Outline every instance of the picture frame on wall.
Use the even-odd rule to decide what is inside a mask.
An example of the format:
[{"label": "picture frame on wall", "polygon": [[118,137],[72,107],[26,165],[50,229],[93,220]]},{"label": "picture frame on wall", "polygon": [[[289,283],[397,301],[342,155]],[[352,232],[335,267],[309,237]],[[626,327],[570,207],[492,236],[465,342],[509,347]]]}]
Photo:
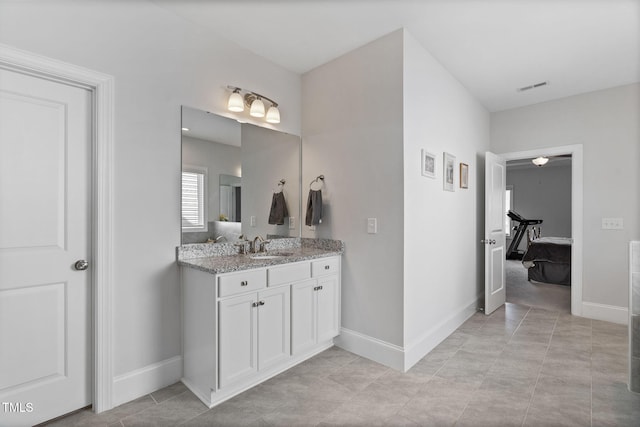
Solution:
[{"label": "picture frame on wall", "polygon": [[469,167],[469,165],[461,162],[460,165],[460,177],[459,181],[460,185],[460,188],[467,189],[468,189]]},{"label": "picture frame on wall", "polygon": [[435,179],[436,177],[436,156],[433,154],[426,151],[422,148],[421,153],[422,162],[421,160],[422,172],[422,176],[423,176]]},{"label": "picture frame on wall", "polygon": [[454,183],[455,169],[455,156],[449,153],[443,152],[443,189],[446,191],[455,191]]}]

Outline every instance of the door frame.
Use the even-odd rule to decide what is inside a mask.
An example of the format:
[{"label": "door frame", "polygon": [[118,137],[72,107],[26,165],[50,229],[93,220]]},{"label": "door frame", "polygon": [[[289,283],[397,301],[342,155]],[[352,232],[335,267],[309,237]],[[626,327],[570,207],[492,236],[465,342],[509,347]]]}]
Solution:
[{"label": "door frame", "polygon": [[91,104],[92,110],[91,220],[92,308],[93,395],[92,399],[94,412],[99,413],[112,408],[113,365],[112,360],[112,313],[113,223],[113,168],[114,80],[112,76],[22,50],[0,43],[0,68],[35,76],[83,88],[91,92],[92,98]]},{"label": "door frame", "polygon": [[582,144],[571,145],[541,148],[537,148],[525,151],[505,153],[496,153],[508,161],[527,159],[543,156],[571,155],[572,162],[571,178],[572,176],[571,191],[571,213],[572,223],[571,230],[573,242],[571,252],[571,314],[577,316],[583,316],[582,296],[583,292],[583,181],[583,148]]}]

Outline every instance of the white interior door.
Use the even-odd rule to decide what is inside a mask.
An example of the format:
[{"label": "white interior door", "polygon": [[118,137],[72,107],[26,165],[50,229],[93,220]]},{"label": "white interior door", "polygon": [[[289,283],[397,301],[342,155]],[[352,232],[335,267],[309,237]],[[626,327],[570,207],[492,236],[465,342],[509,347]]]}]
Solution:
[{"label": "white interior door", "polygon": [[505,203],[506,181],[506,160],[492,153],[487,152],[485,162],[485,237],[481,242],[485,247],[485,314],[490,314],[505,303],[506,299],[505,276]]},{"label": "white interior door", "polygon": [[92,392],[91,321],[91,294],[90,269],[76,269],[76,260],[88,260],[91,253],[90,231],[91,95],[87,90],[8,70],[0,70],[0,403],[0,425],[22,426],[38,423],[91,404]]}]

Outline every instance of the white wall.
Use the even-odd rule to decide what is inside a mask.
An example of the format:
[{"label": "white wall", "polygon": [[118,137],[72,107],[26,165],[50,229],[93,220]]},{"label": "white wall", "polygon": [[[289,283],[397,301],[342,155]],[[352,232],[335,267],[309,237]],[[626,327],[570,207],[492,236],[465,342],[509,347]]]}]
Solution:
[{"label": "white wall", "polygon": [[[180,105],[186,105],[224,115],[227,94],[224,89],[228,84],[249,88],[278,100],[283,122],[277,128],[298,135],[300,131],[300,77],[265,60],[148,2],[66,1],[42,2],[1,2],[0,7],[0,42],[112,75],[115,79],[115,172],[114,203],[115,207],[113,320],[114,374],[120,376],[168,359],[181,355],[180,296],[178,271],[175,261],[175,247],[180,244]],[[132,218],[150,218],[150,221],[132,222]]]},{"label": "white wall", "polygon": [[[628,306],[628,241],[640,238],[640,177],[638,165],[640,161],[640,85],[634,84],[585,94],[516,109],[493,113],[491,117],[491,148],[498,153],[523,151],[536,148],[581,144],[584,148],[584,239],[583,302],[624,308]],[[622,217],[624,221],[624,230],[601,230],[602,217]]]},{"label": "white wall", "polygon": [[[513,210],[528,219],[542,219],[543,223],[539,225],[542,236],[571,237],[571,164],[564,164],[558,167],[549,162],[549,166],[520,168],[507,166],[506,185],[513,185]],[[525,234],[518,248],[524,251],[527,245],[527,239]],[[512,221],[513,227],[519,225],[516,221]],[[508,246],[512,240],[508,238],[507,242]],[[510,236],[515,237],[515,231]]]},{"label": "white wall", "polygon": [[[323,222],[313,231],[303,225],[303,236],[342,239],[346,247],[342,265],[342,327],[400,347],[403,343],[403,171],[402,146],[403,142],[402,117],[402,31],[397,31],[346,54],[303,75],[303,217],[310,182],[322,173],[325,177],[323,192],[324,212]],[[378,219],[378,234],[367,234],[367,217]]]},{"label": "white wall", "polygon": [[[475,311],[483,279],[482,261],[478,249],[483,230],[483,178],[483,156],[489,145],[489,114],[408,32],[398,30],[303,75],[303,195],[307,184],[319,174],[325,174],[324,198],[327,215],[314,232],[303,226],[303,235],[343,239],[346,244],[343,266],[343,327],[349,331],[341,337],[341,343],[365,355],[403,370],[413,364]],[[470,189],[443,192],[442,151],[450,152],[470,167]],[[438,155],[437,179],[421,177],[421,147]],[[378,218],[379,234],[366,234],[366,219]],[[458,184],[458,166],[456,162],[456,188]]]},{"label": "white wall", "polygon": [[[414,362],[449,333],[476,308],[477,298],[484,284],[482,250],[479,240],[483,238],[484,180],[484,154],[489,148],[489,114],[447,70],[406,31],[404,41],[404,231],[404,337],[408,366]],[[443,151],[456,156],[455,175],[455,192],[443,191]],[[436,155],[436,180],[421,175],[421,148]],[[469,189],[459,189],[459,162],[469,164]]]}]

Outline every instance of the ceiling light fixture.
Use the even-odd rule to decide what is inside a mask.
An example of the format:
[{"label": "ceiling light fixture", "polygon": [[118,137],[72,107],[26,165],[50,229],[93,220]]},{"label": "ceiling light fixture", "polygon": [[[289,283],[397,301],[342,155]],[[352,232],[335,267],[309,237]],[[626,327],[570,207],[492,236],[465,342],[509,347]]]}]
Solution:
[{"label": "ceiling light fixture", "polygon": [[537,166],[540,167],[544,166],[549,160],[549,158],[544,156],[541,156],[534,159],[532,159],[532,163]]},{"label": "ceiling light fixture", "polygon": [[231,95],[229,97],[227,107],[229,111],[236,112],[243,112],[245,105],[249,110],[249,114],[253,117],[261,118],[265,116],[265,101],[271,104],[266,112],[266,121],[273,124],[280,123],[280,115],[277,103],[269,98],[256,92],[244,90],[238,87],[232,86],[227,86],[228,89],[232,91]]}]

